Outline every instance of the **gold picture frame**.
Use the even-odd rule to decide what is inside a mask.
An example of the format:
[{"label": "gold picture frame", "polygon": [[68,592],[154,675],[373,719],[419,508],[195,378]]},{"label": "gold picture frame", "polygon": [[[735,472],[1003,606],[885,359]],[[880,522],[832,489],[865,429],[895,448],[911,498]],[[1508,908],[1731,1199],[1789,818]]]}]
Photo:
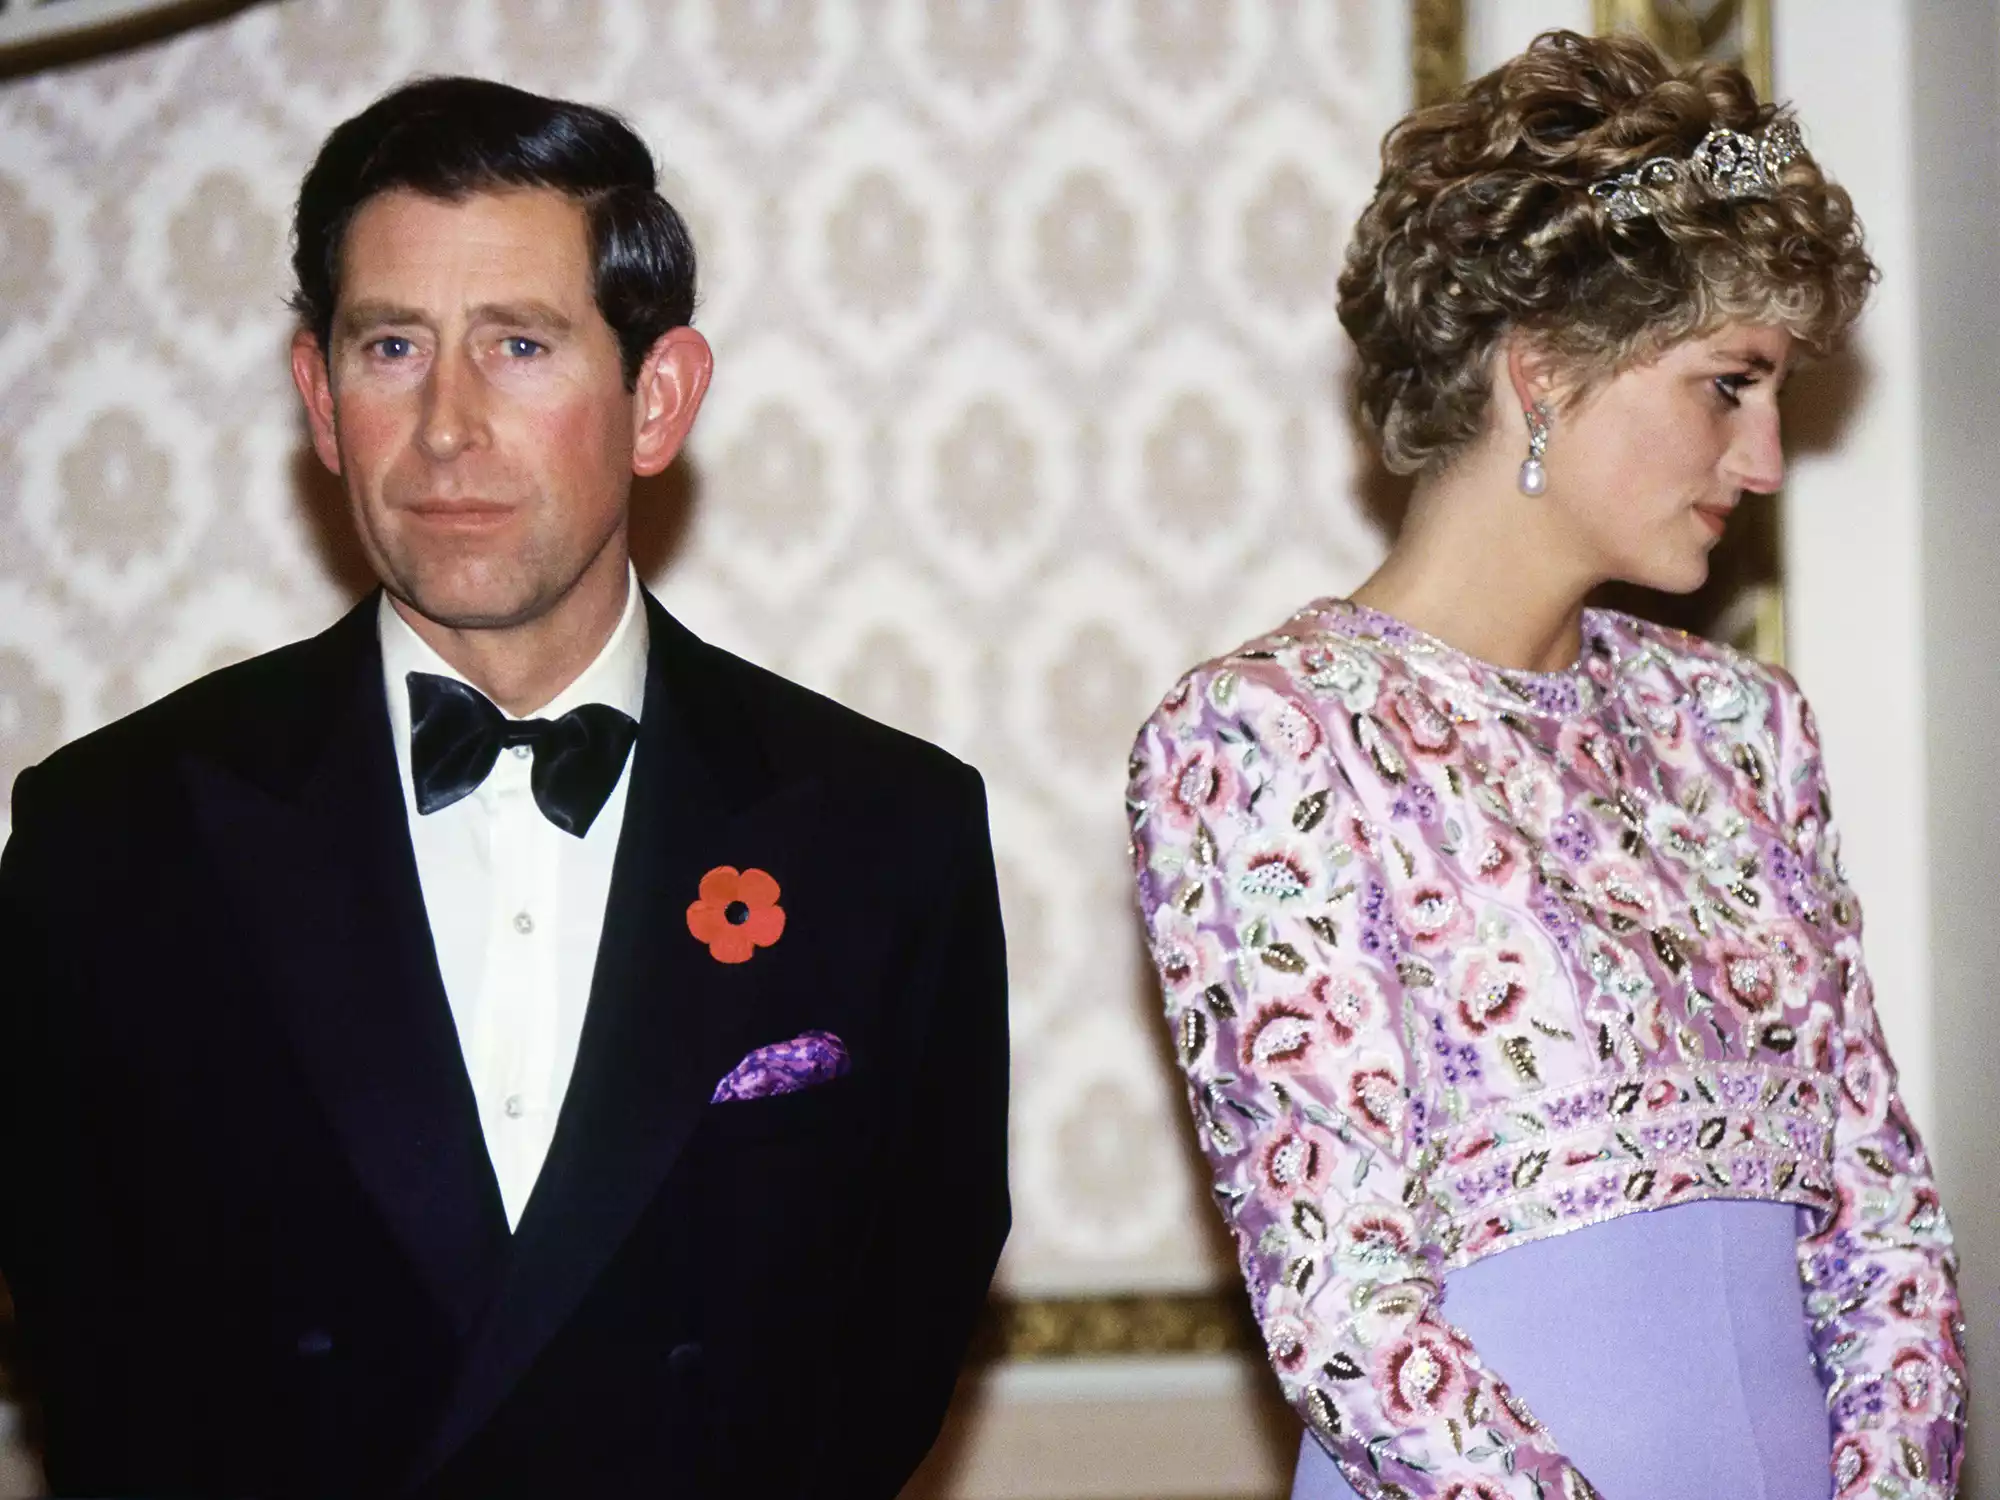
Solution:
[{"label": "gold picture frame", "polygon": [[1703,59],[1733,62],[1743,67],[1762,98],[1770,98],[1772,89],[1772,0],[1639,0],[1594,0],[1594,29],[1600,33],[1626,28],[1642,34],[1676,63],[1687,63]]},{"label": "gold picture frame", "polygon": [[1414,103],[1420,107],[1441,101],[1465,82],[1467,74],[1465,0],[1412,0],[1411,62]]}]

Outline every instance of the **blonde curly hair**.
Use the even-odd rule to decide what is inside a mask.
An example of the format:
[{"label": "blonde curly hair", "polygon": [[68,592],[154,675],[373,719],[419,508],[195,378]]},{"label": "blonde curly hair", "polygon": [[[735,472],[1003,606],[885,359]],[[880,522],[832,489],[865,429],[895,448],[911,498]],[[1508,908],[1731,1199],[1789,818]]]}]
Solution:
[{"label": "blonde curly hair", "polygon": [[1684,159],[1717,126],[1753,134],[1779,116],[1736,67],[1708,63],[1677,72],[1642,38],[1552,31],[1450,99],[1409,114],[1386,135],[1377,193],[1359,219],[1339,282],[1339,315],[1358,352],[1357,405],[1390,470],[1407,474],[1444,467],[1478,435],[1487,417],[1491,355],[1517,329],[1560,362],[1583,386],[1733,320],[1782,327],[1815,354],[1834,348],[1858,314],[1877,275],[1849,197],[1804,154],[1785,167],[1769,199],[1717,200],[1685,187],[1664,194],[1657,212],[1617,223],[1589,188],[1658,155]]}]

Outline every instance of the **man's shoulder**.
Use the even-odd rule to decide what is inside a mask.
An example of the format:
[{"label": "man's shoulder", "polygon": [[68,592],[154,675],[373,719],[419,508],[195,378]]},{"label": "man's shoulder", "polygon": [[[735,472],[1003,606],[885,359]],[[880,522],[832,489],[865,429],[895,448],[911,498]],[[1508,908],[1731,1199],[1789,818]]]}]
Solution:
[{"label": "man's shoulder", "polygon": [[33,779],[40,794],[59,797],[72,788],[85,788],[97,799],[116,788],[146,784],[190,754],[233,759],[255,752],[261,744],[291,737],[328,685],[339,636],[356,628],[353,614],[326,631],[210,672],[163,697],[66,744],[22,776]]},{"label": "man's shoulder", "polygon": [[904,795],[961,795],[979,780],[973,768],[938,745],[870,717],[812,689],[713,644],[690,636],[707,672],[756,730],[761,755],[783,776],[834,778],[856,790],[894,785]]},{"label": "man's shoulder", "polygon": [[814,690],[712,645],[719,669],[731,679],[739,700],[765,728],[766,751],[775,759],[830,768],[856,768],[868,773],[958,783],[971,774],[971,767],[936,744],[872,718]]}]

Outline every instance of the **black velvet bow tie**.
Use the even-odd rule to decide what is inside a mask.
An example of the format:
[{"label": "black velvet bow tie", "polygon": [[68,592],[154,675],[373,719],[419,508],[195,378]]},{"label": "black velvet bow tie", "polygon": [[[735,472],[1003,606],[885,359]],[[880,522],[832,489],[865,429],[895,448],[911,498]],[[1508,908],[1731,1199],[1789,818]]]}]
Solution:
[{"label": "black velvet bow tie", "polygon": [[616,785],[637,734],[637,724],[629,715],[604,704],[585,704],[555,719],[510,720],[480,691],[456,679],[412,671],[406,675],[412,720],[411,766],[417,807],[426,816],[475,792],[490,773],[503,749],[524,745],[532,749],[531,790],[538,807],[553,825],[579,838],[585,835]]}]

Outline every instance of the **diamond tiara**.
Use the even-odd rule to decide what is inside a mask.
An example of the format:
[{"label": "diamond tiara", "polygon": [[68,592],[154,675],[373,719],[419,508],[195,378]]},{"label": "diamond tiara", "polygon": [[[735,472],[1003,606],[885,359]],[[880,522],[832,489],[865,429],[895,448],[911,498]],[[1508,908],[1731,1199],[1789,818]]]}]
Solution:
[{"label": "diamond tiara", "polygon": [[1776,192],[1779,173],[1787,164],[1806,155],[1802,134],[1793,118],[1780,115],[1754,135],[1720,127],[1709,132],[1686,159],[1663,156],[1650,157],[1634,169],[1591,185],[1589,193],[1603,204],[1614,223],[1652,216],[1666,203],[1666,193],[1681,183],[1691,183],[1704,196],[1725,200],[1768,197]]}]

